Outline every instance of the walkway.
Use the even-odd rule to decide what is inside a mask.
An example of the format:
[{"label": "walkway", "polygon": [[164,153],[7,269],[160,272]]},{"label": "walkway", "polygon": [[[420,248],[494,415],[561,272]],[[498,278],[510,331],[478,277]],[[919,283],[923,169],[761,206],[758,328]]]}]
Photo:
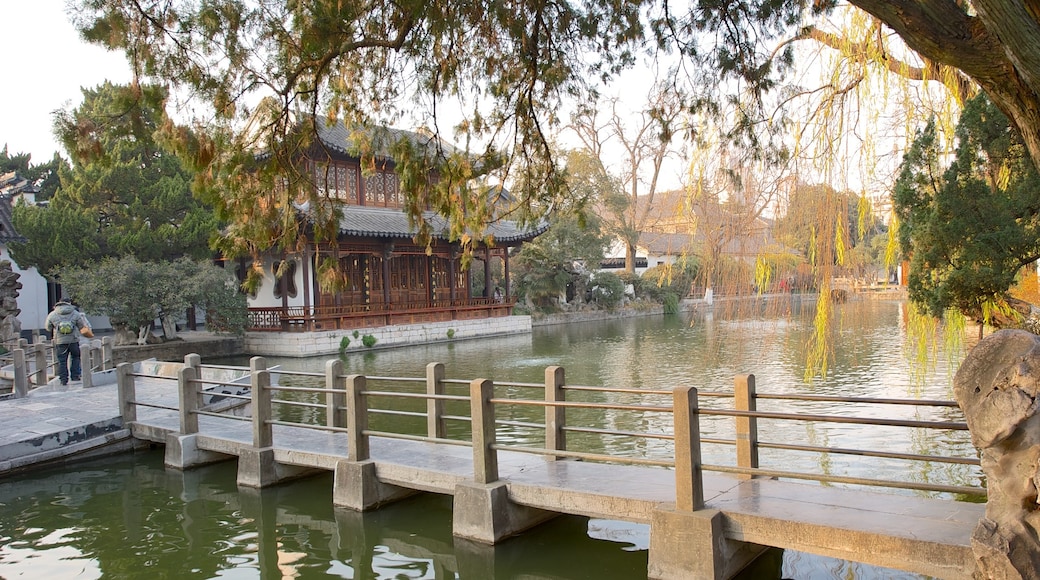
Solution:
[{"label": "walkway", "polygon": [[[293,389],[268,385],[270,371],[253,370],[252,419],[181,407],[203,383],[182,371],[179,381],[122,370],[123,401],[115,385],[46,393],[0,404],[0,475],[39,463],[64,461],[71,455],[130,447],[148,441],[166,445],[168,466],[183,468],[238,457],[239,486],[260,487],[319,470],[336,472],[332,502],[362,511],[418,491],[454,496],[453,529],[458,537],[491,544],[560,513],[650,524],[649,578],[728,578],[767,545],[951,579],[970,578],[974,565],[969,539],[985,505],[827,487],[811,484],[700,471],[699,461],[686,462],[678,410],[664,409],[676,413],[675,465],[622,464],[580,459],[562,445],[538,452],[495,444],[494,404],[529,402],[493,399],[490,381],[472,381],[470,388],[474,445],[437,436],[419,437],[369,431],[365,417],[367,413],[365,378],[347,377],[330,360],[328,389],[308,389],[327,393],[333,412],[327,424],[290,424],[270,417],[268,409],[257,414],[272,391]],[[443,383],[466,384],[447,380],[431,365],[433,392],[443,393]],[[467,399],[457,395],[430,394],[431,410],[438,401]],[[127,404],[134,408],[126,427],[118,414]],[[567,403],[544,403],[548,415],[566,408]],[[676,492],[694,486],[693,498]],[[696,396],[690,416],[697,422]]]}]

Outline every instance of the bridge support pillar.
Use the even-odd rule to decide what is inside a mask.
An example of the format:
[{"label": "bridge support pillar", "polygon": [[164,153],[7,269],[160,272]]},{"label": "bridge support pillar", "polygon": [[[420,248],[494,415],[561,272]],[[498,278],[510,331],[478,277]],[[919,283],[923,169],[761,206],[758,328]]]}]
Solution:
[{"label": "bridge support pillar", "polygon": [[558,515],[557,513],[516,504],[509,499],[507,485],[502,482],[483,484],[472,482],[466,482],[456,485],[453,503],[453,535],[462,538],[485,544],[493,544],[537,525]]},{"label": "bridge support pillar", "polygon": [[724,516],[719,510],[705,509],[691,512],[679,511],[669,507],[661,507],[653,511],[651,519],[648,572],[648,578],[655,580],[689,579],[708,580],[728,580],[766,551],[767,547],[726,539],[722,525]]},{"label": "bridge support pillar", "polygon": [[417,493],[417,491],[388,484],[381,483],[377,478],[374,461],[365,461],[357,462],[346,460],[337,463],[335,470],[333,496],[333,502],[335,506],[344,507],[357,511],[367,511]]},{"label": "bridge support pillar", "polygon": [[316,469],[279,463],[274,459],[274,448],[247,448],[240,451],[238,462],[237,485],[241,487],[260,488],[303,477],[316,473]]},{"label": "bridge support pillar", "polygon": [[217,452],[199,449],[197,445],[197,434],[184,435],[170,434],[166,439],[164,462],[167,467],[182,470],[232,459],[234,456]]}]

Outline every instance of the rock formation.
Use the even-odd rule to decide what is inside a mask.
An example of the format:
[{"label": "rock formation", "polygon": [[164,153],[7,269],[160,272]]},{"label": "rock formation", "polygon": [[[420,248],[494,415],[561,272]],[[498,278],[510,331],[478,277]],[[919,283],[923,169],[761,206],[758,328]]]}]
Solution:
[{"label": "rock formation", "polygon": [[970,352],[956,374],[954,386],[956,399],[965,414],[973,444],[981,451],[981,464],[987,480],[988,499],[985,515],[974,530],[971,541],[976,561],[975,577],[989,579],[1040,579],[1040,505],[1037,500],[1040,476],[1040,336],[1021,330],[1002,330],[984,339]]},{"label": "rock formation", "polygon": [[18,281],[20,275],[13,271],[10,260],[1,260],[0,265],[0,343],[10,348],[21,337],[21,326],[18,317],[20,310],[17,304],[17,300],[22,284]]}]

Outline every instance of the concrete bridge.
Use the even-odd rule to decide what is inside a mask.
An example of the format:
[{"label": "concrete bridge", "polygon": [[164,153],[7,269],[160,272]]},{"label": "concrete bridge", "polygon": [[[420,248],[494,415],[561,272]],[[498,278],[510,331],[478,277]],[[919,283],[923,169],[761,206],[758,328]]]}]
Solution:
[{"label": "concrete bridge", "polygon": [[[967,486],[891,481],[761,469],[757,454],[768,447],[813,450],[813,446],[758,441],[757,419],[842,422],[948,430],[964,429],[964,423],[757,411],[754,376],[737,376],[733,393],[702,393],[733,402],[730,408],[702,407],[696,389],[686,387],[663,391],[566,385],[562,367],[546,368],[544,384],[445,379],[444,366],[432,362],[423,378],[345,376],[340,361],[329,361],[324,373],[282,373],[278,382],[261,358],[252,359],[249,389],[214,400],[205,390],[241,384],[200,378],[206,369],[193,354],[177,372],[175,390],[170,378],[133,371],[133,365],[119,365],[117,372],[122,420],[134,437],[166,445],[166,465],[181,469],[237,457],[239,486],[255,489],[322,470],[335,472],[331,501],[339,506],[362,512],[421,491],[453,496],[453,534],[477,544],[494,544],[562,513],[648,524],[650,529],[649,578],[730,578],[771,546],[946,578],[971,578],[974,565],[969,536],[985,509],[983,504],[797,482],[802,480],[979,495],[985,490]],[[584,434],[663,442],[672,448],[663,458],[619,456],[569,448],[566,438]],[[709,416],[733,418],[736,466],[706,465],[701,460],[701,445],[721,441],[700,437],[700,420]],[[574,419],[583,413],[656,415],[672,429],[640,432],[581,425]],[[976,459],[815,447],[816,451],[971,465]],[[948,401],[790,396],[814,401],[951,407]],[[138,397],[138,384],[170,380],[168,394],[148,401]],[[518,428],[544,432],[544,447],[508,443]],[[393,430],[388,425],[419,421],[426,428]],[[581,393],[598,393],[605,403],[578,399]],[[532,411],[545,421],[530,421]],[[138,408],[150,410],[139,420]]]}]

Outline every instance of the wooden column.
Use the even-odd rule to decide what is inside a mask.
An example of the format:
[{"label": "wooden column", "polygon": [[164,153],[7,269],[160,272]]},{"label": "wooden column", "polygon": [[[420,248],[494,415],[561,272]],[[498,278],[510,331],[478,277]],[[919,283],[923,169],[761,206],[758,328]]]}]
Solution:
[{"label": "wooden column", "polygon": [[509,249],[507,246],[503,253],[503,257],[504,289],[504,296],[506,301],[508,302],[511,296],[511,284],[509,262]]},{"label": "wooden column", "polygon": [[491,288],[492,284],[490,263],[491,257],[490,248],[486,247],[484,249],[484,286],[483,297],[488,298],[492,297]]}]

